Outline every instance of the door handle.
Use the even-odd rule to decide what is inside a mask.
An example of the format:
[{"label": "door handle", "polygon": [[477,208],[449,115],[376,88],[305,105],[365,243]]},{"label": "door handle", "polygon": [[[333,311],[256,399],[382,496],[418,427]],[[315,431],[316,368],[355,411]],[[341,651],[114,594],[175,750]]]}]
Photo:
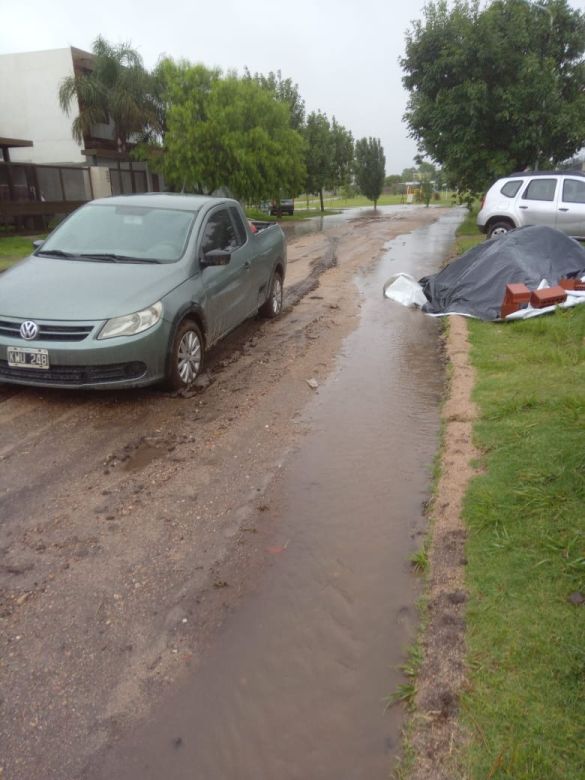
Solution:
[{"label": "door handle", "polygon": [[518,207],[521,209],[527,209],[528,207],[529,206],[521,205]]},{"label": "door handle", "polygon": [[562,207],[564,208],[559,208],[559,211],[564,212],[568,212],[569,210],[569,208],[566,208]]}]

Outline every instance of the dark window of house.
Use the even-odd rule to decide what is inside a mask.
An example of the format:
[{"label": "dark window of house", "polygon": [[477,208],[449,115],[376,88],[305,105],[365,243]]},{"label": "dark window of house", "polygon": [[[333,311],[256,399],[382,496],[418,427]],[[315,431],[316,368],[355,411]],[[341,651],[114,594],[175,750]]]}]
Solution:
[{"label": "dark window of house", "polygon": [[565,179],[563,187],[563,197],[562,195],[563,202],[574,203],[585,203],[585,180],[582,181],[573,179]]},{"label": "dark window of house", "polygon": [[511,198],[515,197],[523,183],[522,180],[507,182],[501,189],[501,193],[507,197]]},{"label": "dark window of house", "polygon": [[556,187],[556,179],[534,179],[529,184],[523,196],[523,199],[542,201],[553,201],[554,199]]}]

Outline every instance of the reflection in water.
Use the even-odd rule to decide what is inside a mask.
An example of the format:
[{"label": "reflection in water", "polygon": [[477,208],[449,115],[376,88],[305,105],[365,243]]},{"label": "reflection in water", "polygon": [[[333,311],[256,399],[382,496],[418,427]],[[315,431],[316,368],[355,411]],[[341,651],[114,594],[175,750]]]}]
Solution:
[{"label": "reflection in water", "polygon": [[213,651],[188,683],[108,759],[100,777],[180,780],[386,780],[399,744],[401,716],[397,708],[385,712],[384,698],[402,681],[398,669],[413,631],[416,584],[407,561],[415,546],[413,538],[424,526],[422,503],[428,494],[433,456],[436,448],[443,377],[438,347],[439,322],[385,300],[380,292],[395,256],[404,270],[418,276],[437,268],[451,241],[458,219],[451,216],[389,244],[387,254],[374,271],[358,281],[365,299],[360,326],[345,340],[336,372],[319,390],[306,414],[311,429],[265,502],[277,508],[272,565],[264,572],[256,590],[230,618]]},{"label": "reflection in water", "polygon": [[370,219],[391,214],[397,214],[413,207],[400,206],[379,206],[375,212],[373,208],[368,207],[345,209],[339,214],[323,217],[318,215],[311,219],[299,222],[282,222],[281,226],[289,240],[297,239],[303,236],[321,232],[327,233],[340,225],[357,219],[364,218]]}]

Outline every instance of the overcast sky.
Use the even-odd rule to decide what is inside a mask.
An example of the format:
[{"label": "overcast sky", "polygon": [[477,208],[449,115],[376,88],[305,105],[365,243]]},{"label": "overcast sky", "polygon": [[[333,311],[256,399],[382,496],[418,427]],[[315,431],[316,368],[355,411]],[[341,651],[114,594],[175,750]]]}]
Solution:
[{"label": "overcast sky", "polygon": [[[365,136],[379,137],[385,150],[387,173],[398,173],[411,164],[417,149],[402,120],[407,98],[401,83],[402,72],[398,61],[404,50],[404,34],[413,19],[421,17],[424,0],[395,1],[391,0],[295,0],[287,3],[271,0],[143,0],[139,3],[126,0],[103,0],[90,6],[71,0],[0,0],[0,54],[73,46],[88,50],[99,33],[112,43],[129,41],[142,55],[147,67],[154,66],[161,54],[240,71],[246,66],[253,72],[282,71],[283,77],[290,77],[298,84],[308,111],[319,109],[336,118],[358,138]],[[585,0],[571,0],[571,6],[585,11]]]}]

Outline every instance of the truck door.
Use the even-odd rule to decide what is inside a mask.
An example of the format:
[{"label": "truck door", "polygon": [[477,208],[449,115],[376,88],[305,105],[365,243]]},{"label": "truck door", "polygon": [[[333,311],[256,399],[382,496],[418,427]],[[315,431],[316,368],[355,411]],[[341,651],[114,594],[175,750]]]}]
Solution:
[{"label": "truck door", "polygon": [[557,179],[539,177],[531,179],[522,194],[518,203],[520,225],[546,225],[550,227],[556,227],[556,210],[555,201],[557,194]]},{"label": "truck door", "polygon": [[[201,267],[201,282],[206,291],[207,299],[208,337],[211,344],[234,328],[248,316],[250,289],[250,265],[240,237],[234,229],[227,207],[221,205],[209,215],[203,227],[198,255]],[[232,257],[226,266],[206,266],[201,263],[201,256],[214,249],[230,252]]]},{"label": "truck door", "polygon": [[229,208],[237,235],[241,235],[245,244],[241,251],[246,252],[250,267],[249,281],[250,285],[248,303],[248,316],[254,314],[266,299],[268,286],[270,281],[274,265],[275,246],[269,235],[257,234],[249,239],[240,212],[235,206]]},{"label": "truck door", "polygon": [[557,217],[557,228],[570,236],[581,238],[585,238],[585,178],[572,178],[568,176],[563,180],[561,197],[558,204]]}]

